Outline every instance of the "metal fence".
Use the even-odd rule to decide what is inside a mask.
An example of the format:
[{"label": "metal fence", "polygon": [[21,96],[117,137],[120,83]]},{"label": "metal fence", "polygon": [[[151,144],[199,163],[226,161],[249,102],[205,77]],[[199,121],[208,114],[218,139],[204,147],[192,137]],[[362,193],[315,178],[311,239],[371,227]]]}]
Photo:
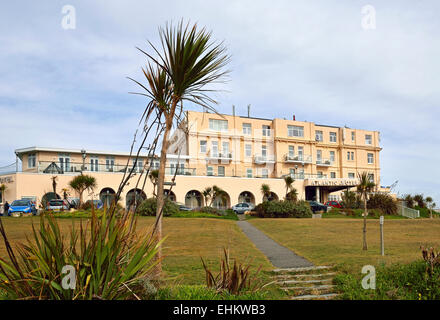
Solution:
[{"label": "metal fence", "polygon": [[402,203],[398,203],[398,211],[400,215],[410,218],[415,219],[413,218],[418,218],[420,217],[420,213],[419,210],[413,209],[407,207]]}]

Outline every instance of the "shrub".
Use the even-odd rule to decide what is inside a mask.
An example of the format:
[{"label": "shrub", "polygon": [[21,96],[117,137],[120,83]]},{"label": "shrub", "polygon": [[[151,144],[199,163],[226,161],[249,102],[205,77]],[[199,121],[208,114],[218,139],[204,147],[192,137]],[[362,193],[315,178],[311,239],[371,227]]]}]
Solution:
[{"label": "shrub", "polygon": [[202,207],[199,211],[203,213],[213,214],[218,215],[223,215],[221,210],[218,209],[213,207],[205,206],[206,207]]},{"label": "shrub", "polygon": [[255,211],[255,215],[262,218],[287,218],[291,217],[300,218],[309,218],[313,215],[309,205],[306,201],[300,201],[296,202],[288,201],[277,201],[266,201],[256,206]]},{"label": "shrub", "polygon": [[[137,208],[136,212],[138,215],[147,216],[156,216],[157,202],[156,198],[150,198],[141,202]],[[163,212],[163,216],[170,216],[174,214],[178,214],[180,210],[179,211],[179,206],[170,200],[169,199],[165,199],[164,203]]]},{"label": "shrub", "polygon": [[373,193],[375,194],[371,194],[368,200],[367,205],[368,209],[376,209],[380,210],[383,214],[388,215],[396,215],[397,213],[398,208],[397,207],[397,202],[390,195],[382,193]]}]

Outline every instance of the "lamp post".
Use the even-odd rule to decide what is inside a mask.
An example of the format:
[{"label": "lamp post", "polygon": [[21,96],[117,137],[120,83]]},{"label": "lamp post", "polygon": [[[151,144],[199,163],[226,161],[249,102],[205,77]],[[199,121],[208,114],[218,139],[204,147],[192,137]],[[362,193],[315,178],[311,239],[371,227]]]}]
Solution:
[{"label": "lamp post", "polygon": [[83,149],[81,151],[83,162],[81,169],[81,174],[85,169],[85,163],[86,155],[86,151],[87,150]]}]

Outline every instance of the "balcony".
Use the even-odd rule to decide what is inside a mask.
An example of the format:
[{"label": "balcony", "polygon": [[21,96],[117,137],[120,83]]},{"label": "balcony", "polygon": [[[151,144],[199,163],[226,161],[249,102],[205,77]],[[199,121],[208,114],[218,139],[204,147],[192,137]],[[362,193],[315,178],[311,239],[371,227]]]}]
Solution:
[{"label": "balcony", "polygon": [[196,168],[191,168],[173,167],[166,167],[165,170],[165,175],[173,175],[171,176],[177,175],[181,175],[192,176],[196,175]]},{"label": "balcony", "polygon": [[232,153],[212,152],[208,152],[206,158],[207,161],[232,161]]},{"label": "balcony", "polygon": [[292,155],[286,154],[284,158],[286,163],[312,163],[312,156],[308,155]]},{"label": "balcony", "polygon": [[254,158],[254,163],[256,164],[260,164],[275,163],[275,156],[273,155],[255,155]]},{"label": "balcony", "polygon": [[316,164],[317,166],[328,167],[333,165],[333,161],[332,161],[328,159],[318,159],[316,162]]},{"label": "balcony", "polygon": [[323,174],[319,174],[301,173],[295,173],[293,174],[288,174],[285,176],[289,176],[296,180],[317,179],[327,179],[327,175]]}]

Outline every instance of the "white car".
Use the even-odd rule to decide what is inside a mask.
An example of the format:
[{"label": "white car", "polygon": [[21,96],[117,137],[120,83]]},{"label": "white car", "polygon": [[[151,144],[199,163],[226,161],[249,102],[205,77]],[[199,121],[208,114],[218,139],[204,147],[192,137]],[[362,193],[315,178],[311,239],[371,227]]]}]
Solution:
[{"label": "white car", "polygon": [[232,210],[237,214],[243,214],[247,211],[249,211],[253,209],[255,207],[250,203],[240,203],[232,207]]}]

